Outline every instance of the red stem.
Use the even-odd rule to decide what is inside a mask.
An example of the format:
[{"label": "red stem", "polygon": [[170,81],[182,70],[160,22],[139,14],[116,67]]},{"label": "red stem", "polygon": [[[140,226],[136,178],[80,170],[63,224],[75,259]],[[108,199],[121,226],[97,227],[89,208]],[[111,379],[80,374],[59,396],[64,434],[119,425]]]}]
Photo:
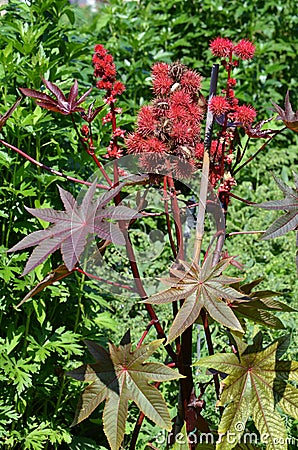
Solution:
[{"label": "red stem", "polygon": [[145,338],[149,332],[151,328],[155,323],[154,319],[153,321],[152,319],[147,326],[144,332],[137,345],[137,348],[139,348],[142,344]]},{"label": "red stem", "polygon": [[79,268],[75,268],[74,270],[85,275],[90,278],[97,279],[95,280],[101,281],[108,284],[118,287],[135,292],[135,289],[128,285],[123,285],[123,284],[107,280],[97,276],[84,271],[84,270]]},{"label": "red stem", "polygon": [[184,252],[183,239],[182,226],[180,216],[180,212],[178,203],[176,193],[175,185],[172,177],[171,176],[167,176],[167,181],[169,189],[171,193],[171,200],[174,219],[176,233],[177,245],[178,252],[177,255],[177,259],[184,259]]},{"label": "red stem", "polygon": [[[140,276],[133,249],[128,234],[123,229],[122,231],[125,237],[127,254],[129,259],[131,268],[138,293],[142,299],[146,299],[148,297],[144,289]],[[152,305],[145,303],[146,309],[152,321],[154,321],[154,325],[157,332],[159,338],[166,339],[166,335],[152,306]],[[169,343],[165,347],[170,357],[175,361],[177,360],[176,354]]]},{"label": "red stem", "polygon": [[[209,355],[214,355],[214,350],[209,326],[208,319],[206,311],[202,309],[200,314],[202,319],[205,335],[208,349]],[[218,374],[214,374],[213,376],[217,398],[219,399],[220,393],[220,386]]]},{"label": "red stem", "polygon": [[[36,160],[18,148],[0,139],[0,143],[21,155],[23,157],[35,165],[53,174],[73,182],[89,186],[93,184],[92,183],[69,176],[60,171],[55,170]],[[99,184],[97,184],[97,187],[107,190],[111,187],[105,185]]]},{"label": "red stem", "polygon": [[71,119],[78,138],[86,152],[92,157],[96,165],[99,169],[107,182],[111,187],[113,184],[107,174],[102,165],[96,156],[94,150],[92,139],[86,144],[79,131],[76,123],[74,119],[73,114],[71,114]]}]

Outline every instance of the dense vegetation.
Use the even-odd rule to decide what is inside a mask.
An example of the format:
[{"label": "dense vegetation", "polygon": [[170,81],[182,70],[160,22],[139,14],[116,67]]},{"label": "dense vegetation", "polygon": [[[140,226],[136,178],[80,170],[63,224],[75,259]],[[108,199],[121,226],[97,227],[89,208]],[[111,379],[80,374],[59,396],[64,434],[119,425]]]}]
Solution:
[{"label": "dense vegetation", "polygon": [[[204,75],[202,94],[208,95],[211,66],[215,61],[208,49],[210,41],[220,35],[236,41],[243,37],[256,43],[256,55],[252,62],[243,62],[236,71],[238,99],[256,107],[259,121],[273,115],[271,100],[282,106],[288,88],[291,92],[291,104],[297,107],[297,12],[293,1],[226,2],[222,0],[190,2],[186,0],[166,1],[129,1],[113,0],[101,6],[97,14],[70,6],[66,0],[37,0],[25,3],[13,0],[4,8],[6,12],[1,18],[0,44],[1,114],[5,113],[19,97],[21,88],[45,90],[41,76],[68,92],[76,78],[79,82],[80,96],[95,83],[91,61],[94,44],[102,43],[114,57],[119,79],[127,86],[117,105],[124,110],[118,121],[118,126],[129,131],[133,130],[138,109],[152,99],[150,69],[155,62],[179,61]],[[0,268],[0,442],[4,449],[107,449],[108,444],[102,429],[102,404],[86,421],[70,429],[82,385],[64,374],[91,360],[82,339],[94,340],[106,347],[109,339],[118,344],[127,329],[131,327],[132,342],[137,342],[149,320],[146,311],[133,295],[125,295],[77,272],[51,285],[16,309],[17,305],[32,288],[61,263],[61,255],[57,252],[32,272],[20,278],[29,252],[11,254],[6,251],[28,234],[48,226],[44,221],[33,218],[23,207],[61,209],[56,184],[78,196],[79,186],[31,164],[20,155],[1,145],[0,154],[1,185],[0,189],[1,243]],[[69,116],[56,114],[36,106],[30,98],[25,98],[1,131],[1,138],[47,166],[73,177],[88,180],[94,171],[93,161],[79,143]],[[261,288],[279,292],[284,303],[297,308],[297,287],[295,263],[295,236],[293,232],[274,240],[260,241],[258,235],[241,235],[226,239],[226,249],[244,265],[243,277],[248,282],[264,276]],[[232,193],[256,203],[283,197],[271,173],[293,186],[292,172],[297,162],[297,136],[287,129],[262,151],[259,156],[242,170]],[[255,209],[232,198],[227,217],[227,227],[229,231],[266,230],[280,212]],[[284,323],[287,330],[266,330],[266,343],[288,332],[292,339],[286,357],[295,360],[297,347],[296,316],[288,311],[277,314]],[[103,156],[110,141],[110,125],[102,126],[101,118],[107,113],[106,108],[100,111],[93,124],[97,157]],[[171,256],[166,247],[151,264],[144,264],[144,274],[149,279],[162,274]],[[148,420],[141,430],[136,448],[143,449],[161,430]],[[174,382],[161,384],[161,389],[174,417],[177,392]],[[212,336],[216,353],[226,348],[228,340],[221,326],[214,325]],[[143,237],[156,226],[148,217],[144,229],[135,229],[134,244],[142,250]],[[200,347],[198,356],[208,356],[205,338],[198,323],[198,333],[192,347]],[[128,435],[132,432],[138,411],[134,404],[130,409],[126,430]],[[170,309],[158,309],[166,331],[171,327]],[[216,428],[220,414],[209,407],[204,416]],[[288,434],[297,438],[297,422],[286,415]],[[102,92],[94,88],[88,99],[95,101],[95,108],[103,104]],[[248,336],[255,336],[264,326],[249,321]],[[208,387],[205,400],[211,404],[215,399],[215,393]],[[253,155],[258,147],[252,140],[246,156]],[[162,348],[158,360],[164,361],[167,353]],[[124,272],[128,268],[119,258],[118,265]],[[151,327],[149,338],[157,338]],[[199,375],[197,382],[209,380]],[[219,90],[225,87],[219,77]]]}]

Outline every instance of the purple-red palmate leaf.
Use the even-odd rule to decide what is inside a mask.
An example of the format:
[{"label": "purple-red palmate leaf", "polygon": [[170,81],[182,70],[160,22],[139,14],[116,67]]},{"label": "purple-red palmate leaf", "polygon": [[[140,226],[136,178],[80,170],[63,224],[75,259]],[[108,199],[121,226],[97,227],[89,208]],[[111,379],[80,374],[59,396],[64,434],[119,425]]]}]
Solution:
[{"label": "purple-red palmate leaf", "polygon": [[271,138],[280,130],[268,129],[264,129],[262,130],[263,125],[269,122],[274,118],[272,116],[271,118],[264,120],[260,121],[256,124],[253,127],[250,123],[250,125],[245,126],[245,134],[252,138]]},{"label": "purple-red palmate leaf", "polygon": [[254,205],[255,206],[268,210],[283,210],[287,212],[274,221],[270,227],[266,230],[261,239],[267,240],[273,238],[281,236],[292,230],[296,230],[298,226],[298,177],[294,172],[294,177],[296,190],[293,189],[286,184],[280,179],[273,175],[276,182],[278,186],[281,190],[285,196],[285,198],[280,200],[274,200]]},{"label": "purple-red palmate leaf", "polygon": [[67,375],[77,380],[89,382],[83,393],[79,402],[73,423],[73,426],[90,416],[100,403],[105,401],[105,406],[103,414],[103,425],[111,450],[118,450],[121,446],[124,437],[128,411],[128,404],[130,400],[135,402],[138,407],[146,416],[160,427],[171,431],[171,420],[167,406],[161,394],[156,387],[149,383],[153,381],[159,382],[182,378],[179,373],[163,364],[154,362],[145,362],[145,360],[153,354],[161,344],[163,340],[157,340],[133,350],[127,333],[118,347],[110,343],[108,351],[95,342],[84,340],[95,361],[93,364],[85,364],[67,373]]},{"label": "purple-red palmate leaf", "polygon": [[43,262],[48,256],[60,248],[65,266],[69,271],[73,270],[84,250],[87,243],[87,237],[90,235],[96,235],[102,239],[113,242],[114,244],[125,245],[125,239],[118,225],[110,221],[112,220],[130,220],[142,216],[136,211],[124,206],[106,207],[109,202],[119,193],[123,186],[123,183],[109,190],[94,200],[97,179],[96,178],[84,195],[81,204],[78,204],[76,200],[71,194],[58,186],[61,199],[64,205],[65,211],[57,211],[51,208],[37,209],[25,208],[34,216],[45,221],[53,224],[48,229],[36,231],[27,236],[12,248],[7,251],[11,252],[24,249],[29,247],[36,246],[31,255],[27,263],[22,275],[26,274]]},{"label": "purple-red palmate leaf", "polygon": [[298,132],[298,110],[294,113],[289,97],[289,92],[288,90],[285,99],[284,109],[283,109],[278,105],[272,101],[275,110],[279,115],[276,120],[282,120],[286,127],[292,130],[293,131]]},{"label": "purple-red palmate leaf", "polygon": [[35,99],[37,104],[41,107],[45,109],[60,113],[64,115],[68,115],[74,112],[84,112],[84,108],[78,106],[83,103],[91,91],[92,87],[87,90],[82,96],[77,99],[78,93],[78,83],[76,79],[71,88],[67,98],[58,86],[51,82],[42,78],[45,85],[48,89],[56,98],[55,99],[48,95],[42,92],[27,88],[19,88],[23,95]]},{"label": "purple-red palmate leaf", "polygon": [[172,287],[152,296],[142,302],[153,304],[161,304],[168,303],[179,300],[185,300],[182,306],[179,310],[169,331],[168,342],[172,341],[181,334],[198,319],[202,308],[206,310],[214,320],[231,329],[243,333],[243,329],[239,321],[233,311],[228,305],[227,301],[236,300],[242,298],[243,301],[248,300],[247,296],[226,285],[240,281],[241,279],[222,275],[222,273],[229,265],[233,258],[225,258],[212,268],[212,253],[210,253],[201,268],[195,262],[191,265],[183,261],[179,261],[185,270],[171,270],[172,278],[161,279]]}]

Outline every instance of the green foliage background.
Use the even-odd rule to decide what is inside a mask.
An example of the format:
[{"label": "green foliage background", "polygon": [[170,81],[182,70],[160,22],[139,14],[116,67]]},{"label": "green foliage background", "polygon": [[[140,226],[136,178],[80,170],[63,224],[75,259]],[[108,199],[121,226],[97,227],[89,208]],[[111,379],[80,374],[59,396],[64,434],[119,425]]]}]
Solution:
[{"label": "green foliage background", "polygon": [[[17,87],[41,88],[41,74],[67,91],[74,78],[78,79],[81,93],[93,84],[91,58],[94,44],[102,42],[114,56],[120,78],[126,85],[126,91],[119,103],[124,112],[119,125],[132,130],[138,108],[151,99],[150,66],[157,61],[168,62],[178,60],[201,72],[205,79],[203,86],[207,95],[210,70],[214,61],[208,50],[209,40],[220,35],[235,40],[246,38],[253,40],[258,48],[253,62],[241,64],[235,75],[238,81],[237,96],[257,109],[259,120],[271,116],[270,99],[280,104],[290,87],[292,104],[298,106],[297,83],[297,11],[293,0],[284,0],[244,2],[217,0],[190,1],[186,0],[130,1],[113,0],[101,6],[97,14],[70,6],[66,0],[36,0],[25,2],[11,0],[0,20],[0,114],[4,113],[18,97]],[[105,344],[110,337],[116,344],[133,320],[133,342],[138,340],[147,321],[146,312],[132,299],[122,300],[102,290],[98,284],[81,276],[73,276],[49,288],[18,310],[13,308],[31,288],[60,262],[58,254],[33,273],[18,279],[28,253],[6,254],[6,250],[27,234],[43,226],[30,216],[22,206],[62,208],[57,197],[56,182],[76,194],[79,188],[34,167],[17,155],[2,147],[0,151],[1,252],[0,260],[0,445],[5,449],[105,449],[107,445],[101,430],[100,409],[75,429],[70,428],[81,385],[65,377],[63,372],[90,360],[81,341],[85,337]],[[5,139],[49,166],[87,180],[95,168],[78,145],[69,118],[44,111],[27,98],[15,112],[2,133]],[[262,287],[280,291],[282,300],[297,306],[297,284],[294,264],[295,248],[294,234],[263,243],[255,236],[236,237],[226,240],[229,254],[239,254],[248,281],[264,275]],[[261,202],[281,195],[271,176],[272,171],[288,183],[292,180],[291,171],[297,163],[297,138],[288,130],[279,137],[251,164],[241,171],[235,193],[252,201]],[[257,210],[234,200],[229,207],[228,231],[265,229],[276,217],[276,213]],[[298,341],[295,316],[284,313],[281,317],[292,336],[291,358],[295,356]],[[109,128],[102,128],[99,116],[97,122],[99,155],[105,153],[105,144],[109,139]],[[159,431],[147,421],[140,438],[139,449]],[[213,336],[218,352],[225,345],[226,339],[220,329],[215,326]],[[174,384],[170,390],[163,387],[168,403],[174,405],[176,401]],[[132,407],[127,433],[131,431],[137,411]],[[297,434],[297,424],[288,420],[290,434]],[[90,98],[101,104],[100,93],[94,89]],[[170,319],[170,309],[162,313],[165,326]],[[207,412],[207,417],[216,423],[216,417],[211,407]],[[204,339],[200,337],[202,356],[207,354]],[[266,330],[269,341],[279,333]],[[253,334],[259,328],[251,323],[249,330]],[[248,156],[258,148],[252,143]],[[158,265],[167,264],[166,256]],[[149,337],[155,337],[153,329]]]}]

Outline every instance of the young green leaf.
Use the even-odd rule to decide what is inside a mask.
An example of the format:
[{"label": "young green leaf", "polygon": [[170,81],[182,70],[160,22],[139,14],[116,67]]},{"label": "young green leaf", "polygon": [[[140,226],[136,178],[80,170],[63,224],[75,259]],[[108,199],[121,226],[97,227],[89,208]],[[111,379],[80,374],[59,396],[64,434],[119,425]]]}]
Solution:
[{"label": "young green leaf", "polygon": [[184,377],[174,370],[161,363],[146,363],[145,360],[152,355],[163,341],[157,340],[133,350],[130,343],[117,347],[112,344],[109,345],[109,351],[107,351],[97,343],[86,340],[85,343],[96,362],[92,364],[86,364],[66,374],[80,381],[90,382],[83,393],[78,405],[73,425],[77,424],[88,417],[97,407],[100,403],[106,400],[103,416],[104,430],[112,450],[118,450],[124,438],[129,399],[134,401],[140,410],[151,420],[163,429],[171,430],[171,419],[165,402],[160,392],[148,382],[155,381],[161,382]]},{"label": "young green leaf", "polygon": [[216,354],[200,360],[194,365],[215,369],[229,375],[223,380],[220,405],[226,405],[218,430],[221,440],[217,447],[218,450],[228,450],[234,447],[229,441],[228,437],[232,432],[236,442],[240,439],[245,429],[245,425],[249,417],[252,418],[260,434],[261,440],[266,440],[269,450],[285,450],[286,428],[277,407],[280,407],[286,413],[298,419],[298,390],[287,381],[291,380],[298,380],[298,362],[280,360],[280,356],[284,353],[286,345],[288,341],[287,337],[281,338],[264,349],[258,334],[253,345],[246,345],[237,337],[233,336],[239,350],[239,354]]},{"label": "young green leaf", "polygon": [[176,270],[170,271],[174,278],[165,279],[165,282],[173,284],[170,288],[154,295],[145,300],[144,303],[157,304],[168,303],[179,300],[185,299],[169,331],[168,342],[172,341],[194,323],[198,317],[202,308],[205,308],[212,318],[227,327],[236,331],[243,332],[241,325],[234,313],[225,300],[230,301],[240,299],[246,300],[247,296],[226,285],[234,283],[240,280],[239,278],[234,278],[222,275],[222,273],[228,266],[231,262],[233,258],[226,258],[218,263],[216,266],[212,267],[212,253],[206,259],[201,268],[195,263],[191,265],[183,261],[180,262],[186,271]]}]

